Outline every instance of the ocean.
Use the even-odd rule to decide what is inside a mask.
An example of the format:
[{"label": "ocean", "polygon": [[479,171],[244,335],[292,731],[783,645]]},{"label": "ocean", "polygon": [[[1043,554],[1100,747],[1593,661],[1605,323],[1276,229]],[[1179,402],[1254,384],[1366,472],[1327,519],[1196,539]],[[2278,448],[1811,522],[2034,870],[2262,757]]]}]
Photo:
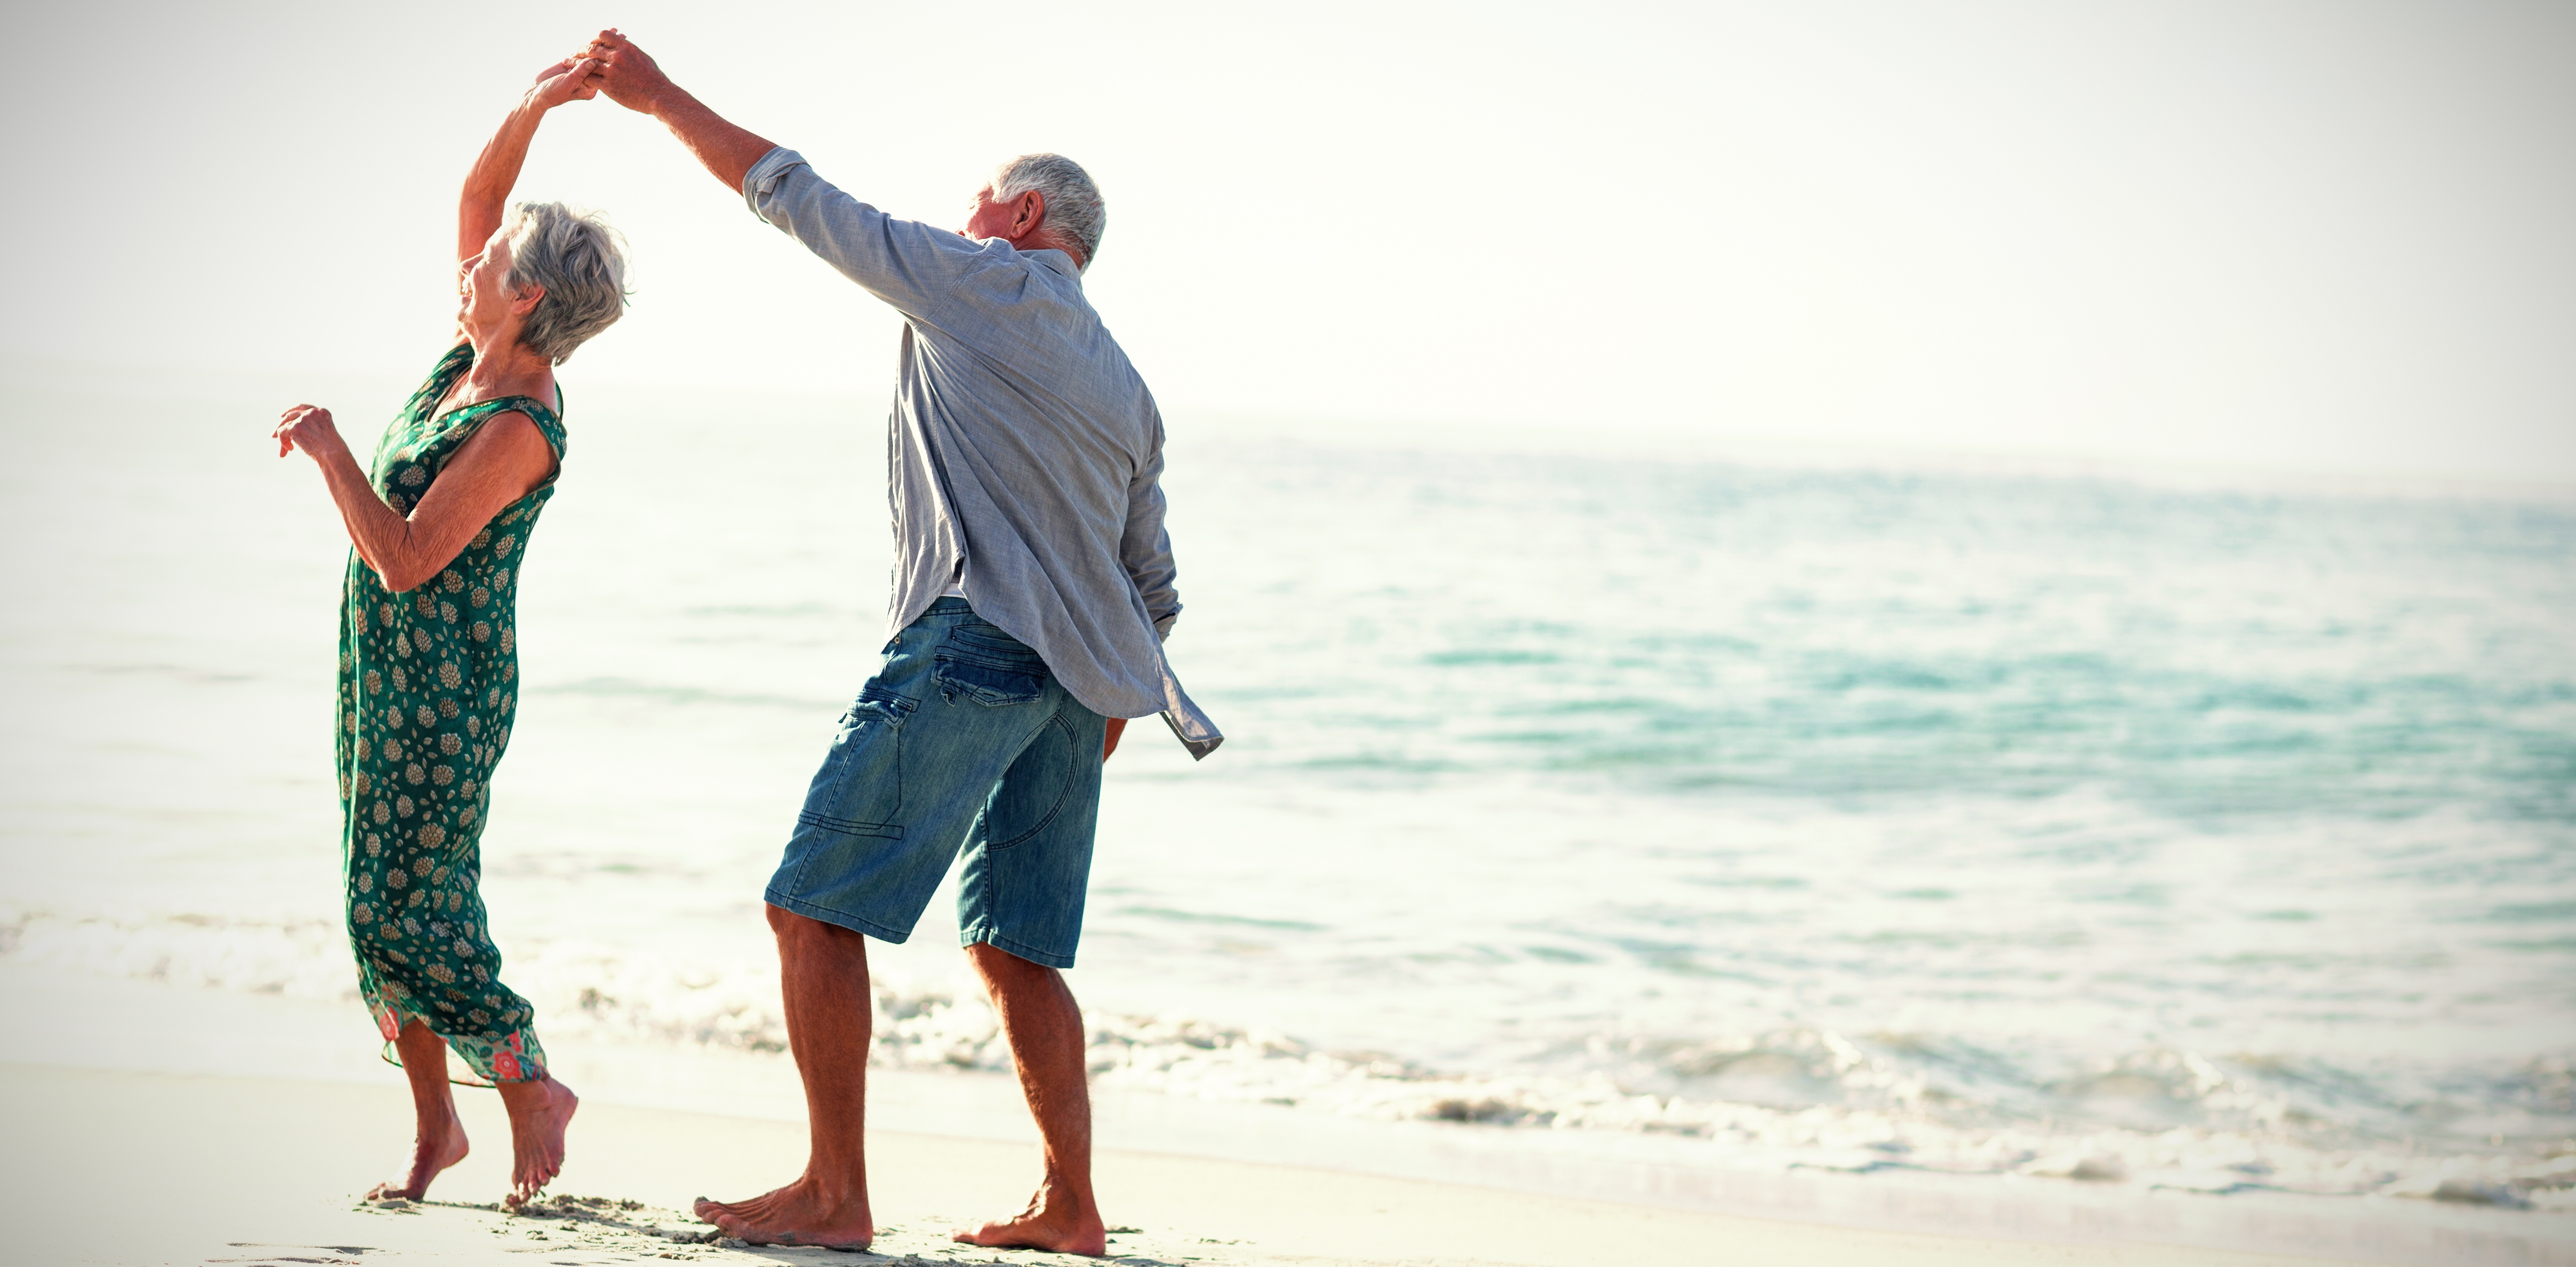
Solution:
[{"label": "ocean", "polygon": [[[2576,495],[2064,470],[1890,456],[1753,454],[1635,436],[1250,424],[1174,416],[1167,486],[1185,610],[1170,647],[1181,676],[1230,737],[1205,763],[1141,721],[1111,763],[1079,968],[1100,1086],[1496,1132],[1570,1132],[1726,1169],[2024,1177],[2211,1194],[2419,1197],[2576,1216]],[[622,390],[565,375],[571,453],[522,575],[523,705],[483,846],[493,930],[550,1046],[780,1052],[785,1038],[759,896],[823,747],[886,637],[882,409],[877,400]],[[266,429],[296,394],[248,376],[106,375],[11,361],[0,400],[17,460],[0,473],[0,518],[11,539],[0,675],[12,702],[1,816],[0,963],[349,1002],[349,1044],[372,1046],[340,926],[330,736],[335,596],[346,539],[305,459],[276,460]],[[963,969],[947,892],[907,945],[876,947],[880,1065],[1001,1070],[1008,1058]],[[411,384],[385,377],[331,383],[344,429],[362,450]]]}]

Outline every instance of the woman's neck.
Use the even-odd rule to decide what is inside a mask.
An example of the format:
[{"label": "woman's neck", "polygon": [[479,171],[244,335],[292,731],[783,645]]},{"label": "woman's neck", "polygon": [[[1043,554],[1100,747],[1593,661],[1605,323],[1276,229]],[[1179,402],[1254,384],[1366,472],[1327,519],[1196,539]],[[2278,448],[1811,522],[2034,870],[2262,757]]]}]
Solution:
[{"label": "woman's neck", "polygon": [[515,330],[486,332],[467,330],[468,340],[475,350],[475,360],[460,384],[459,395],[477,400],[503,395],[532,395],[551,402],[552,383],[551,364],[517,339]]}]

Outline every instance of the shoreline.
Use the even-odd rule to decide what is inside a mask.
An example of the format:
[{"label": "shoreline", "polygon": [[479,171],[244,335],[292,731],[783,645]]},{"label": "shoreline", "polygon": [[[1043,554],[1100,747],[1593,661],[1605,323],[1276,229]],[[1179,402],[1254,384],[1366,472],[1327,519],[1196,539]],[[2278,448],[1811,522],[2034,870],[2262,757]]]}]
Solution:
[{"label": "shoreline", "polygon": [[[2006,1177],[1733,1172],[1686,1164],[1688,1141],[1650,1152],[1585,1132],[1358,1121],[1307,1111],[1107,1089],[1095,1093],[1103,1172],[1127,1174],[1153,1214],[1142,1224],[1107,1199],[1114,1224],[1204,1227],[1197,1235],[1351,1262],[1460,1256],[1499,1262],[1591,1262],[1590,1240],[1538,1254],[1532,1231],[1476,1251],[1360,1229],[1339,1212],[1375,1192],[1415,1192],[1475,1232],[1544,1208],[1543,1224],[1690,1226],[1696,1235],[1765,1239],[1803,1261],[1953,1261],[2044,1251],[2065,1262],[2379,1261],[2433,1263],[2576,1262],[2576,1230],[2547,1215],[2362,1198],[2207,1196]],[[258,1217],[385,1217],[351,1199],[399,1154],[409,1116],[399,1072],[379,1061],[363,1013],[310,1001],[51,972],[0,965],[0,1004],[62,1022],[42,1035],[18,1031],[0,1043],[12,1118],[49,1111],[28,1096],[151,1104],[185,1124],[170,1151],[210,1173],[267,1174],[285,1153],[338,1157],[353,1173],[307,1169],[302,1192],[236,1193],[236,1207]],[[556,1054],[559,1073],[585,1097],[570,1163],[553,1193],[684,1209],[694,1195],[747,1195],[785,1180],[803,1155],[801,1099],[785,1057],[579,1044]],[[876,1070],[871,1081],[871,1128],[883,1222],[910,1228],[929,1211],[952,1217],[1017,1207],[1034,1175],[1034,1134],[1005,1076]],[[498,1197],[506,1136],[493,1096],[460,1095],[481,1148],[434,1198],[471,1203]],[[1311,1241],[1273,1226],[1264,1205],[1228,1195],[1286,1184],[1309,1187],[1336,1211]],[[273,1123],[248,1165],[203,1156],[226,1148],[223,1108],[172,1091],[186,1085],[224,1106],[256,1106]],[[315,1098],[346,1106],[329,1117],[347,1128],[322,1139],[296,1102]],[[81,1227],[111,1213],[97,1196],[66,1195]],[[926,1158],[942,1185],[918,1193],[898,1187]],[[50,1171],[22,1178],[21,1195],[66,1177]],[[1669,1241],[1620,1250],[1653,1259],[1677,1248]],[[54,1149],[18,1150],[19,1166]],[[22,1122],[11,1136],[43,1136]]]},{"label": "shoreline", "polygon": [[[591,1219],[507,1215],[482,1204],[506,1186],[507,1126],[494,1097],[459,1097],[469,1136],[482,1142],[422,1203],[368,1204],[355,1194],[376,1176],[409,1111],[400,1087],[15,1065],[0,1068],[0,1103],[14,1140],[5,1187],[19,1222],[10,1260],[33,1263],[494,1262],[504,1253],[539,1253],[548,1264],[590,1264],[664,1257],[721,1262],[848,1261],[827,1251],[684,1241],[634,1230],[635,1223],[702,1236],[677,1213],[696,1192],[743,1196],[787,1178],[802,1152],[799,1125],[586,1102],[576,1125],[578,1145],[543,1210],[588,1209]],[[2333,1260],[2128,1243],[2084,1245],[1884,1231],[1524,1194],[1348,1173],[1102,1149],[1095,1169],[1116,1234],[1110,1258],[1133,1267],[1262,1267],[1269,1264],[1527,1264],[1544,1267],[1672,1261],[1716,1248],[1741,1261],[1946,1267],[1996,1263],[2187,1264],[2193,1267],[2287,1267]],[[1092,1260],[1028,1251],[997,1252],[945,1241],[946,1227],[1017,1207],[1037,1175],[1031,1148],[989,1141],[872,1130],[870,1185],[881,1233],[876,1253],[910,1263],[1010,1261],[1068,1266]]]}]

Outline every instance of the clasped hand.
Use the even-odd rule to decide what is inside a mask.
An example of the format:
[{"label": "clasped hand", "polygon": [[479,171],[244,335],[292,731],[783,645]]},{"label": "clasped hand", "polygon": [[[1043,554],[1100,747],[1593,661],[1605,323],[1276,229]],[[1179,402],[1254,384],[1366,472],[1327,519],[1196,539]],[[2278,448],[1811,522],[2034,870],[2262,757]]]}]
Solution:
[{"label": "clasped hand", "polygon": [[602,30],[583,50],[538,72],[531,99],[542,110],[570,101],[591,99],[602,93],[630,109],[650,114],[653,92],[667,81],[652,58],[614,29]]}]

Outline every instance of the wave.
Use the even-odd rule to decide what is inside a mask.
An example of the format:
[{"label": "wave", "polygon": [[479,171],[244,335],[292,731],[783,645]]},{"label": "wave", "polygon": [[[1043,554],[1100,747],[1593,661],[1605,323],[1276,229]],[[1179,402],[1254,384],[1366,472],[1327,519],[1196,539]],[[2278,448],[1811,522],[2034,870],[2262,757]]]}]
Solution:
[{"label": "wave", "polygon": [[[1717,1168],[2028,1176],[2222,1194],[2256,1191],[2417,1197],[2576,1215],[2576,1062],[2564,1054],[2499,1068],[2364,1071],[2306,1056],[2208,1055],[2170,1047],[2130,1052],[2045,1074],[2032,1059],[1941,1036],[1840,1033],[1802,1026],[1724,1037],[1599,1036],[1510,1070],[1449,1070],[1387,1052],[1323,1049],[1291,1037],[1185,1017],[1093,1013],[1088,1018],[1088,1063],[1097,1084],[1209,1100],[1273,1104],[1356,1117],[1694,1140]],[[120,919],[0,908],[0,963],[357,1003],[343,930],[326,920]],[[536,1004],[548,1041],[664,1044],[776,1054],[787,1050],[774,964],[688,965],[557,942],[513,959],[513,978]],[[899,1069],[1007,1072],[1012,1064],[995,1015],[983,999],[879,979],[872,1064]]]}]

